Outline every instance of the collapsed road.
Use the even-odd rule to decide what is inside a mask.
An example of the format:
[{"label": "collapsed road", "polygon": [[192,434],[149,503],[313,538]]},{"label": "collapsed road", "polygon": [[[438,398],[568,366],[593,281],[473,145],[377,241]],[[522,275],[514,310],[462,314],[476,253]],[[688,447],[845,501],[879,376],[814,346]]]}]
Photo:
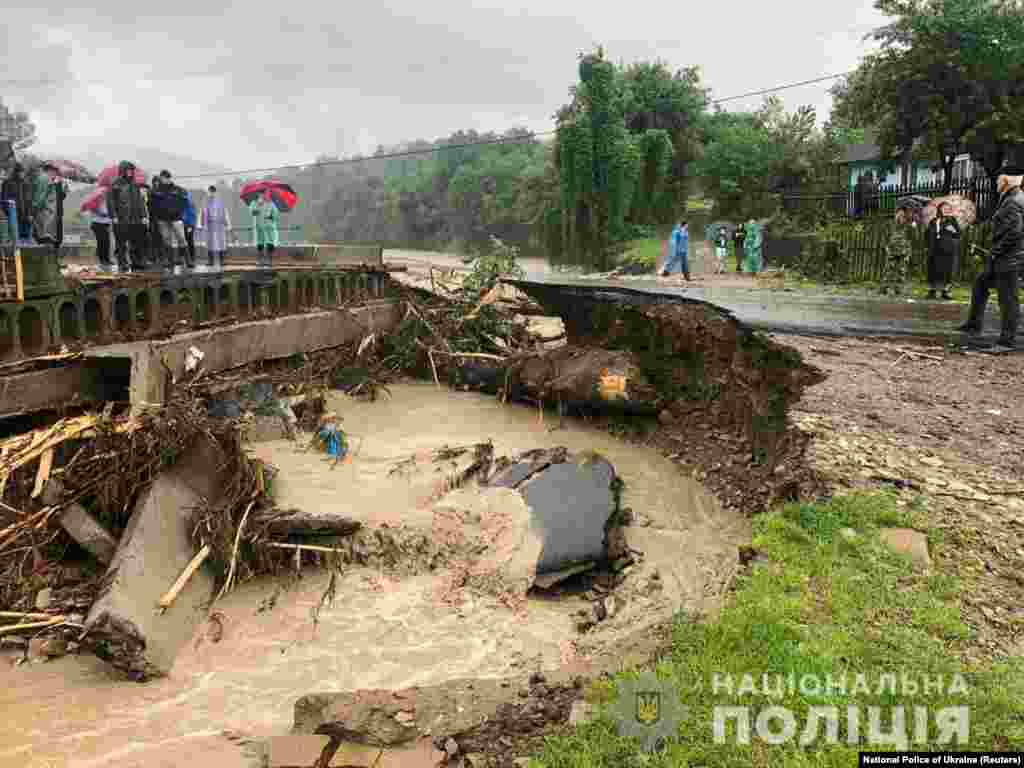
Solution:
[{"label": "collapsed road", "polygon": [[[683,286],[670,284],[650,278],[619,280],[538,276],[530,279],[504,281],[531,295],[540,292],[547,294],[559,291],[628,298],[655,303],[680,299],[707,302],[727,310],[749,327],[765,332],[827,336],[877,336],[939,338],[958,338],[962,335],[955,329],[966,319],[966,308],[958,304],[907,300],[889,300],[884,297],[855,297],[836,295],[808,295],[796,291],[772,290],[759,287],[743,288],[703,285],[699,282]],[[991,312],[986,320],[985,337],[998,335],[1000,327],[997,313]]]},{"label": "collapsed road", "polygon": [[[27,720],[7,722],[0,758],[42,757],[59,765],[149,765],[168,753],[196,764],[245,765],[266,748],[274,765],[309,765],[327,750],[336,752],[333,764],[434,765],[442,758],[487,766],[485,718],[524,697],[531,707],[551,693],[550,712],[529,716],[537,726],[566,717],[574,679],[650,659],[679,611],[695,617],[715,612],[736,570],[738,548],[750,538],[747,512],[809,492],[800,473],[801,436],[787,425],[786,411],[821,375],[788,348],[753,333],[728,313],[702,302],[636,303],[574,300],[571,312],[550,310],[566,324],[566,344],[548,350],[479,296],[462,309],[414,291],[358,307],[267,321],[147,343],[132,366],[135,413],[61,420],[3,444],[4,504],[16,512],[0,534],[0,555],[9,559],[6,605],[30,624],[38,614],[53,627],[28,643],[21,632],[9,632],[18,665],[3,670],[8,712],[32,695]],[[693,423],[693,438],[691,472],[731,445],[732,489],[742,497],[720,498],[680,471],[656,438],[647,448],[612,437],[595,414],[618,412],[635,426]],[[331,457],[315,449],[324,423],[339,423],[348,440],[346,456]],[[35,547],[39,563],[31,580],[16,577]],[[536,404],[564,405],[559,425]],[[537,683],[545,675],[567,687],[545,692]],[[287,322],[305,323],[293,335],[280,333]],[[380,308],[370,323],[356,317],[370,307]],[[505,345],[479,346],[501,333]]]}]

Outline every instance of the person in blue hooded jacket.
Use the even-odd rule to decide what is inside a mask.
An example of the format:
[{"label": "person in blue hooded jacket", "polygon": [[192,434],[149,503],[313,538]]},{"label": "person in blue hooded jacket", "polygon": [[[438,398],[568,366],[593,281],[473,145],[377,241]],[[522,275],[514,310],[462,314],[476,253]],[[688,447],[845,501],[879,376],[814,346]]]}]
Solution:
[{"label": "person in blue hooded jacket", "polygon": [[[198,220],[198,215],[194,203],[191,192],[185,189],[185,205],[182,218],[188,257],[187,264],[196,265],[195,252],[195,242],[194,235]],[[206,272],[205,268],[196,266],[196,271]]]},{"label": "person in blue hooded jacket", "polygon": [[688,231],[686,219],[681,219],[673,230],[669,240],[667,257],[662,270],[662,276],[666,276],[675,271],[681,272],[687,281],[691,280],[688,261]]}]

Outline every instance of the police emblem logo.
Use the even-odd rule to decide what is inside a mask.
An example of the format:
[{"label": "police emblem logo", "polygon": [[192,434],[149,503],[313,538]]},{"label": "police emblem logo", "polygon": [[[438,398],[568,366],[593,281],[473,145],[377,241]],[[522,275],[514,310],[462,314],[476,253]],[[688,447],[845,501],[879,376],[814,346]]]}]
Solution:
[{"label": "police emblem logo", "polygon": [[642,749],[647,752],[654,752],[669,740],[678,736],[680,726],[688,715],[688,708],[682,704],[679,689],[669,681],[660,679],[653,672],[644,671],[635,678],[624,678],[617,683],[618,695],[609,708],[609,713],[617,723],[620,736],[637,738]]},{"label": "police emblem logo", "polygon": [[661,717],[661,695],[660,691],[643,691],[636,693],[636,719],[641,725],[648,726],[653,725],[659,721]]}]

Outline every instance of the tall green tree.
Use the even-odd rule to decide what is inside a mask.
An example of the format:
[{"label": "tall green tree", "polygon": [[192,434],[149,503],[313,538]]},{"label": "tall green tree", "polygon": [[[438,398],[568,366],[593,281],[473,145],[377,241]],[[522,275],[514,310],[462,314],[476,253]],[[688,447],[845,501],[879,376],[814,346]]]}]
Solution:
[{"label": "tall green tree", "polygon": [[812,107],[804,106],[791,113],[786,112],[781,101],[775,96],[768,98],[755,113],[731,113],[719,110],[705,120],[703,129],[704,147],[702,156],[696,165],[705,194],[715,203],[715,217],[731,219],[769,216],[776,211],[780,193],[794,189],[825,192],[834,183],[833,164],[848,136],[830,127],[825,130],[816,128],[816,113]]},{"label": "tall green tree", "polygon": [[619,69],[623,98],[623,115],[627,129],[633,134],[641,136],[642,172],[630,215],[632,221],[659,224],[668,223],[685,202],[691,191],[690,167],[700,153],[700,120],[708,105],[708,91],[701,86],[699,67],[691,67],[673,71],[665,61],[657,60],[653,62],[638,62]]},{"label": "tall green tree", "polygon": [[703,130],[705,142],[702,155],[696,166],[705,195],[714,202],[714,218],[742,219],[769,215],[775,207],[771,178],[782,158],[782,153],[766,126],[753,113],[734,113],[718,110],[706,119]]},{"label": "tall green tree", "polygon": [[879,50],[866,56],[856,71],[833,89],[835,99],[833,113],[837,123],[875,128],[884,156],[905,161],[918,140],[928,154],[942,160],[946,192],[950,187],[955,156],[969,151],[993,173],[1011,146],[1021,138],[1016,107],[1024,93],[1024,10],[1016,0],[876,0],[875,7],[894,20],[869,35],[881,44]]},{"label": "tall green tree", "polygon": [[583,257],[591,263],[606,263],[614,245],[628,237],[632,226],[668,222],[685,199],[687,162],[695,153],[697,128],[706,100],[696,69],[672,73],[663,62],[617,66],[607,59],[602,48],[580,57],[579,82],[571,89],[572,101],[557,113],[557,138],[552,159],[558,174],[559,195],[544,219],[558,219],[556,250]]}]

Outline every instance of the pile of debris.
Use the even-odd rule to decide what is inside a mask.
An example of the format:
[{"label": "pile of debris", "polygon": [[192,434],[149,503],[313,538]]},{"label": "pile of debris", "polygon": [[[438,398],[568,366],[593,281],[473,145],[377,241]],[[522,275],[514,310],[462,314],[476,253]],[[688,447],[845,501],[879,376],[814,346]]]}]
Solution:
[{"label": "pile of debris", "polygon": [[[288,360],[266,361],[239,369],[182,382],[165,405],[130,416],[112,410],[63,418],[46,427],[0,440],[0,608],[0,635],[7,644],[29,649],[28,637],[51,654],[84,645],[139,680],[167,668],[178,635],[194,630],[196,609],[209,602],[210,594],[258,574],[290,569],[297,559],[321,562],[324,552],[297,549],[287,541],[294,531],[310,533],[308,519],[274,509],[272,499],[274,469],[249,456],[243,446],[274,422],[285,435],[317,424],[323,412],[323,391],[347,370],[350,378],[359,351],[352,345]],[[361,379],[349,388],[358,396],[374,397],[382,385],[373,361],[363,363]],[[350,534],[351,523],[317,521],[315,533]]]}]

